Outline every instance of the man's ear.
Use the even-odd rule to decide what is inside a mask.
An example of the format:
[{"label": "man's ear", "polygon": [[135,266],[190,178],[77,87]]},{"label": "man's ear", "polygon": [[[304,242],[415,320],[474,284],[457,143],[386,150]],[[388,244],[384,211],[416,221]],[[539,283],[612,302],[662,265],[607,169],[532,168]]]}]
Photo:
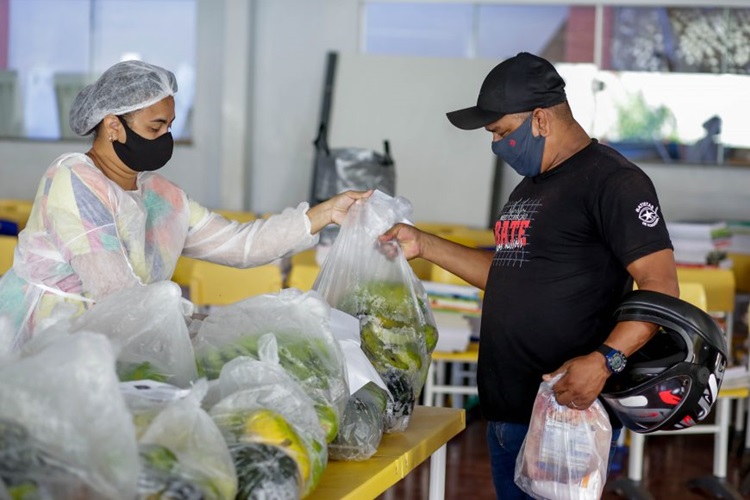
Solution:
[{"label": "man's ear", "polygon": [[550,132],[550,124],[551,115],[549,109],[540,108],[536,108],[532,113],[532,128],[536,129],[537,135],[541,135],[543,137],[547,137]]}]

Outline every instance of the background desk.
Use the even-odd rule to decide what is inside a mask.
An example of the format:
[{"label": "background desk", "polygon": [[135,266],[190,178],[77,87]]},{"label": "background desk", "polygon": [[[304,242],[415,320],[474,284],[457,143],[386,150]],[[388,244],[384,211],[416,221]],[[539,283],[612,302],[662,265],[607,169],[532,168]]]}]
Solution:
[{"label": "background desk", "polygon": [[449,352],[433,351],[432,356],[432,361],[430,365],[423,390],[424,404],[428,406],[443,406],[445,395],[477,395],[477,390],[475,378],[466,384],[457,384],[455,378],[450,383],[446,383],[446,369],[448,363],[453,363],[456,370],[457,364],[476,364],[478,360],[478,342],[471,342],[465,352]]},{"label": "background desk", "polygon": [[[713,463],[713,475],[697,478],[691,481],[691,487],[702,490],[714,498],[741,499],[742,495],[726,482],[727,472],[727,458],[729,451],[729,426],[730,402],[735,399],[743,399],[748,397],[748,389],[746,380],[741,380],[726,388],[722,387],[715,409],[715,424],[701,423],[689,428],[677,431],[657,431],[651,435],[664,434],[714,434]],[[630,500],[650,500],[654,499],[645,488],[643,482],[643,460],[646,435],[633,432],[628,430],[631,438],[629,450],[628,465],[628,476],[608,483],[604,488],[608,491],[614,491]]]},{"label": "background desk", "polygon": [[430,477],[430,500],[440,500],[444,499],[445,457],[446,443],[466,428],[465,412],[460,409],[416,406],[408,427],[405,432],[385,434],[375,455],[366,461],[329,461],[319,485],[307,498],[311,500],[328,500],[343,499],[360,500],[373,499],[403,478],[427,458],[431,456]]}]

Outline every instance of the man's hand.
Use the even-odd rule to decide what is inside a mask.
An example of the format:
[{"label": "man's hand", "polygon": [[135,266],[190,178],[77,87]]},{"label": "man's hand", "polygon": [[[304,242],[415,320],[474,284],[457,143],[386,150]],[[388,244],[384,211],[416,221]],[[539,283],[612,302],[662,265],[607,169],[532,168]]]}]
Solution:
[{"label": "man's hand", "polygon": [[[400,223],[395,225],[385,233],[378,238],[381,243],[387,243],[393,241],[397,242],[401,247],[404,257],[408,260],[422,256],[422,245],[421,238],[422,232],[413,226],[406,224]],[[390,245],[383,245],[384,252],[387,252]]]},{"label": "man's hand", "polygon": [[566,362],[553,373],[543,375],[544,381],[549,381],[559,374],[564,373],[553,388],[558,404],[581,410],[588,408],[599,396],[610,373],[606,366],[605,357],[597,352],[575,358]]}]

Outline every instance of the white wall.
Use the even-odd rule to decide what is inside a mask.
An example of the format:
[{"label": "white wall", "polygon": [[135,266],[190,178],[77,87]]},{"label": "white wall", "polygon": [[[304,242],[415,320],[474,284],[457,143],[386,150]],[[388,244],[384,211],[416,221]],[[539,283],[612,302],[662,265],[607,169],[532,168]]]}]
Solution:
[{"label": "white wall", "polygon": [[251,168],[247,192],[251,208],[256,211],[274,211],[309,199],[314,149],[312,143],[317,133],[324,81],[327,52],[353,53],[357,51],[358,38],[359,2],[350,0],[261,0],[257,2],[256,35],[253,51],[256,63],[254,70],[255,95],[253,100]]},{"label": "white wall", "polygon": [[[177,146],[173,159],[163,172],[199,201],[211,207],[245,208],[261,212],[276,211],[308,198],[313,156],[312,141],[317,130],[326,54],[330,49],[353,55],[358,48],[359,2],[352,0],[199,0],[199,18],[194,144]],[[657,186],[665,214],[670,218],[750,218],[750,168],[655,165],[645,167]],[[44,170],[57,155],[70,150],[86,150],[86,143],[45,143],[2,140],[0,144],[0,197],[31,197]],[[486,224],[486,214],[479,217],[466,194],[457,197],[451,186],[438,183],[444,173],[438,170],[425,180],[415,212],[424,220],[435,220],[450,212],[452,221],[478,225]],[[399,179],[413,176],[408,163],[421,161],[429,165],[431,145],[426,143],[399,145],[394,151]],[[372,122],[378,142],[390,127],[389,121]],[[511,172],[504,177],[503,190],[509,190],[519,179]],[[249,119],[236,123],[239,108]],[[398,141],[398,137],[388,134],[391,141]],[[240,68],[227,69],[236,62]],[[470,103],[475,95],[465,96]]]}]

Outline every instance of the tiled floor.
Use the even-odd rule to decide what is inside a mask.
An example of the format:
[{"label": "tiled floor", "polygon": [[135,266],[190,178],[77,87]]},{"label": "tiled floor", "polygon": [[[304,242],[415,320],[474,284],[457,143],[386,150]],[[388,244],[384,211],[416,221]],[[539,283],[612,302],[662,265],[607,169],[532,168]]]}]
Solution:
[{"label": "tiled floor", "polygon": [[[692,479],[711,475],[713,463],[713,437],[708,435],[661,435],[649,437],[646,441],[644,464],[644,482],[653,500],[672,499],[687,500],[707,498],[720,498],[691,489],[688,484]],[[495,498],[490,476],[488,454],[485,439],[485,422],[474,408],[467,415],[467,429],[448,444],[446,482],[446,499],[490,500]],[[403,480],[383,495],[379,500],[428,499],[429,461],[424,463]],[[738,492],[744,477],[743,472],[748,470],[750,463],[743,465],[743,454],[737,448],[739,443],[744,443],[741,435],[732,440],[733,448],[729,458],[729,466],[727,482]],[[608,485],[618,478],[626,477],[627,470],[620,468],[611,475]],[[613,500],[625,497],[606,490],[601,500]],[[621,455],[622,462],[626,468],[627,457]],[[750,498],[750,493],[737,498]]]}]

